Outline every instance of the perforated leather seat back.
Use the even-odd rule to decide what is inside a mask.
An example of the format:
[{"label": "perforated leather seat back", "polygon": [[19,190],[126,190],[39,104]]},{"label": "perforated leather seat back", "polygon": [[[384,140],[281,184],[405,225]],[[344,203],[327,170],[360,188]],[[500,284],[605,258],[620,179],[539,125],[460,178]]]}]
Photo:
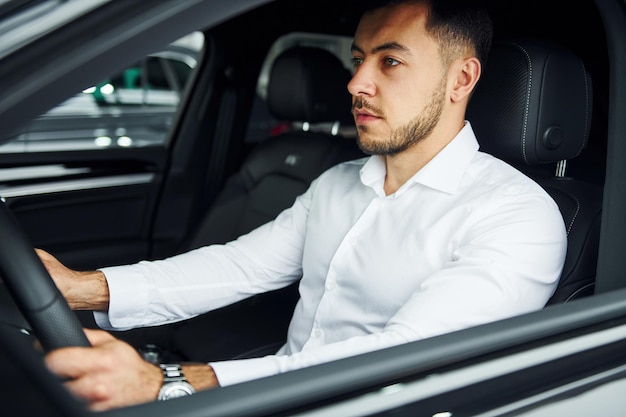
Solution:
[{"label": "perforated leather seat back", "polygon": [[[305,191],[311,182],[325,170],[344,160],[365,156],[358,148],[355,139],[327,133],[308,131],[291,131],[262,140],[246,160],[237,174],[230,178],[191,240],[182,250],[194,248],[213,243],[225,243],[271,220],[291,205],[297,196]],[[346,86],[352,76],[336,56],[323,49],[311,47],[295,47],[285,51],[276,58],[271,71],[268,87],[267,104],[270,111],[279,120],[293,122],[320,123],[351,123],[351,99]]]},{"label": "perforated leather seat back", "polygon": [[598,185],[575,178],[555,175],[557,163],[577,157],[586,146],[590,130],[592,111],[592,87],[591,80],[582,62],[575,54],[555,44],[526,39],[519,39],[495,43],[483,74],[468,108],[467,117],[475,130],[481,149],[512,164],[542,185],[559,206],[568,234],[568,248],[565,264],[558,287],[549,304],[562,302],[592,294],[595,280],[602,199],[602,189]]}]

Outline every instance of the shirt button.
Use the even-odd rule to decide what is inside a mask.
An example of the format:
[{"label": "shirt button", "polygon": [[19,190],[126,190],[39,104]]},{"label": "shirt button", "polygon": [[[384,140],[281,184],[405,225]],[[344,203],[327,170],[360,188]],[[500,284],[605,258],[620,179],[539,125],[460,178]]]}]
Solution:
[{"label": "shirt button", "polygon": [[328,283],[327,281],[326,288],[327,290],[331,291],[337,288],[337,285],[335,281],[329,281]]},{"label": "shirt button", "polygon": [[322,334],[322,331],[319,329],[315,329],[312,333],[312,337],[315,338],[320,338]]}]

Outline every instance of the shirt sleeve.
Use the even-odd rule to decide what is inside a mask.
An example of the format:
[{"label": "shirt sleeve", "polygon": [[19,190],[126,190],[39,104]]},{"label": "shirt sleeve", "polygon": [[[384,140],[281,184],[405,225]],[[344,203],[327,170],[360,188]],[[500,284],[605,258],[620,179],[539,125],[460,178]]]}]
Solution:
[{"label": "shirt sleeve", "polygon": [[427,278],[391,318],[380,332],[354,337],[304,350],[288,355],[274,355],[258,358],[210,363],[221,385],[225,386],[339,359],[434,336],[537,310],[543,307],[555,289],[565,260],[567,234],[558,209],[552,200],[534,196],[521,201],[514,199],[491,210],[481,212],[479,219],[467,219],[472,226],[448,263]]},{"label": "shirt sleeve", "polygon": [[301,277],[301,263],[310,190],[297,198],[292,207],[282,212],[276,219],[225,245],[214,245],[198,249],[163,260],[153,261],[144,261],[131,265],[102,268],[109,286],[110,300],[108,311],[93,313],[98,325],[105,329],[123,330],[138,327],[160,325],[184,320],[243,299],[255,294],[269,291],[287,286]]},{"label": "shirt sleeve", "polygon": [[409,341],[402,334],[391,331],[363,336],[353,337],[344,341],[320,346],[313,349],[286,355],[269,355],[261,358],[243,359],[215,362],[209,363],[212,367],[221,386],[227,386],[260,378],[279,374],[285,372],[315,365],[401,344]]}]

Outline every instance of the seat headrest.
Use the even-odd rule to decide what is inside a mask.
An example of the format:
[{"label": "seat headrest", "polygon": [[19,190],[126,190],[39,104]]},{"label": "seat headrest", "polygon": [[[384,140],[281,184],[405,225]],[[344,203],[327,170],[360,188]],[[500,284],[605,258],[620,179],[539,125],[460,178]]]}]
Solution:
[{"label": "seat headrest", "polygon": [[275,117],[281,120],[315,123],[351,120],[351,99],[347,89],[347,85],[351,78],[351,73],[334,54],[324,49],[313,47],[293,47],[282,52],[275,60],[270,72],[267,93],[267,104],[270,111]]},{"label": "seat headrest", "polygon": [[476,134],[482,150],[513,164],[533,165],[570,159],[578,155],[586,145],[591,124],[592,94],[591,80],[581,60],[570,51],[556,45],[529,40],[511,40],[494,44],[482,76],[468,105],[467,116]]}]

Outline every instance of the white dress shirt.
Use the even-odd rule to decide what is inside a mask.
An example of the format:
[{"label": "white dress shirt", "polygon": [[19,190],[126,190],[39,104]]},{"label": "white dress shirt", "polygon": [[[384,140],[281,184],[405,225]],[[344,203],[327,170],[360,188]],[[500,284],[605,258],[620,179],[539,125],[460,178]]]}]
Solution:
[{"label": "white dress shirt", "polygon": [[290,325],[287,342],[275,356],[211,363],[222,386],[296,369],[473,326],[542,308],[554,291],[563,266],[566,249],[566,230],[557,205],[539,185],[505,163],[481,151],[468,121],[463,129],[449,145],[394,193],[386,196],[383,187],[386,171],[383,157],[374,156],[340,164],[323,173],[295,203],[272,221],[231,243],[206,247],[164,260],[102,269],[107,278],[111,297],[109,312],[95,314],[101,327],[119,329],[160,324],[186,319],[261,292],[281,288],[301,278],[299,289],[301,296]]}]

